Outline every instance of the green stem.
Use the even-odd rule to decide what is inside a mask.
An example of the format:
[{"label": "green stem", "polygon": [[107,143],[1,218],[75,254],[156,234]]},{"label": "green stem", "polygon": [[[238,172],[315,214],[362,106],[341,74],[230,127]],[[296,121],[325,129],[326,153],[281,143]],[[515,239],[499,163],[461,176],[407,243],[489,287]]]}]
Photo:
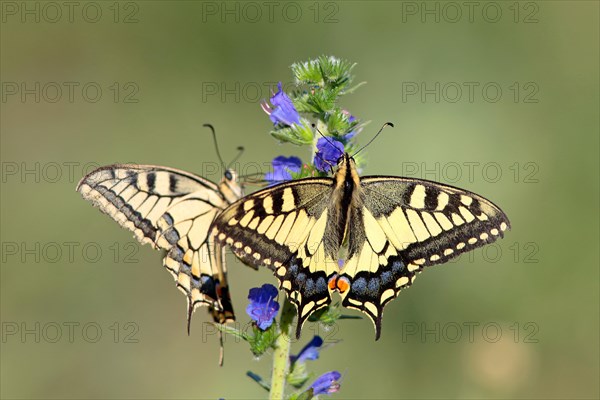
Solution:
[{"label": "green stem", "polygon": [[271,385],[269,400],[283,400],[284,396],[286,377],[288,373],[291,342],[289,333],[291,325],[296,314],[296,308],[290,303],[286,297],[281,314],[280,321],[280,333],[275,342],[275,349],[273,357],[273,363]]}]

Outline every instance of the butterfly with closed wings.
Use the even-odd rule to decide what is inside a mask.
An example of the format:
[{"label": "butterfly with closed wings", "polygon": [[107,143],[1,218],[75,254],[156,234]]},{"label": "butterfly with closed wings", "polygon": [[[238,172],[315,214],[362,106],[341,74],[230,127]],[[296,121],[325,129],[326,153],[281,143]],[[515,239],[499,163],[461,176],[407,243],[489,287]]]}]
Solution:
[{"label": "butterfly with closed wings", "polygon": [[208,235],[210,224],[222,210],[244,195],[235,172],[227,168],[221,163],[225,170],[224,177],[218,185],[204,178],[181,170],[153,165],[119,164],[102,167],[91,172],[80,181],[76,189],[82,196],[125,228],[133,231],[140,244],[149,243],[155,248],[167,251],[162,263],[173,276],[178,288],[187,296],[187,328],[189,334],[191,317],[195,309],[201,305],[207,305],[215,322],[222,323],[234,321],[235,317],[229,293],[224,248],[217,248]]},{"label": "butterfly with closed wings", "polygon": [[337,169],[331,178],[306,178],[284,183],[259,191],[240,199],[220,214],[212,224],[211,233],[221,246],[230,246],[235,254],[247,264],[267,267],[273,270],[280,284],[299,311],[296,336],[300,335],[302,325],[311,313],[331,304],[333,291],[342,295],[342,306],[360,310],[374,322],[376,339],[380,338],[383,307],[404,289],[410,286],[418,273],[428,266],[443,263],[465,252],[495,241],[511,226],[503,211],[487,199],[462,189],[425,180],[390,176],[359,176],[353,158],[345,152],[338,161]]}]

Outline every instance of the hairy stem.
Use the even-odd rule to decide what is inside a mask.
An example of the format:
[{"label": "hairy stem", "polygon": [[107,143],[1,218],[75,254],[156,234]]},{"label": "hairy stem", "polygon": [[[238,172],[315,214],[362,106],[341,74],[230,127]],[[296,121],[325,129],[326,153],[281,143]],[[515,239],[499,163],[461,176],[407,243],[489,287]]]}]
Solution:
[{"label": "hairy stem", "polygon": [[291,325],[296,314],[295,307],[290,303],[286,297],[283,307],[280,319],[280,326],[281,332],[275,342],[275,349],[273,357],[273,363],[271,385],[269,400],[283,400],[284,396],[286,377],[288,373],[291,342],[289,333]]}]

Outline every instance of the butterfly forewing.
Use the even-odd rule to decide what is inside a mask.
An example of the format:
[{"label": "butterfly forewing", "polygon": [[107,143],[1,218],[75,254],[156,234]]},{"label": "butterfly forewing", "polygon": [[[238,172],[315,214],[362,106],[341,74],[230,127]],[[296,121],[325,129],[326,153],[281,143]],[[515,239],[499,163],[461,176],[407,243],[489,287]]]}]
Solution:
[{"label": "butterfly forewing", "polygon": [[128,164],[103,167],[92,172],[82,179],[77,188],[82,195],[125,228],[131,230],[141,243],[150,243],[153,247],[167,251],[162,264],[173,274],[179,288],[186,294],[188,301],[188,328],[193,309],[202,304],[208,304],[215,321],[222,323],[235,319],[229,297],[225,266],[222,249],[216,250],[214,244],[209,243],[208,232],[213,219],[228,205],[230,200],[239,196],[236,191],[227,190],[224,194],[223,187],[184,171],[158,166]]},{"label": "butterfly forewing", "polygon": [[325,306],[331,302],[330,291],[327,284],[330,277],[338,271],[337,246],[330,241],[329,206],[332,189],[332,179],[306,179],[301,181],[292,182],[263,190],[244,197],[222,213],[214,223],[213,234],[220,243],[230,246],[234,253],[246,263],[257,267],[262,265],[274,270],[282,288],[286,291],[290,299],[298,307],[299,319],[298,330],[311,312]]}]

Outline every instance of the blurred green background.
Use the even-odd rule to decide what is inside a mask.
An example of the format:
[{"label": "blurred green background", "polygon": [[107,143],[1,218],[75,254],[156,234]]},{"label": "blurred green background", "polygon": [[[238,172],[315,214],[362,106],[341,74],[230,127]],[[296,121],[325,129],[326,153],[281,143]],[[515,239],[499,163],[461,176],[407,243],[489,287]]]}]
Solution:
[{"label": "blurred green background", "polygon": [[[498,245],[427,272],[385,309],[382,339],[376,343],[370,321],[343,321],[331,332],[319,331],[328,342],[343,339],[309,366],[318,374],[337,368],[344,374],[339,398],[599,398],[598,62],[599,8],[597,1],[479,2],[469,7],[460,2],[226,2],[162,1],[49,3],[4,1],[2,5],[1,48],[2,265],[1,270],[1,397],[11,398],[263,398],[267,394],[244,375],[250,369],[269,378],[270,357],[255,361],[245,344],[227,340],[224,368],[217,367],[218,341],[202,308],[196,312],[190,337],[185,333],[185,300],[161,265],[160,254],[135,242],[130,233],[94,209],[75,192],[76,181],[91,167],[118,162],[149,163],[177,167],[218,181],[217,159],[203,123],[215,124],[225,160],[233,159],[237,145],[247,149],[236,168],[247,174],[280,154],[308,157],[308,149],[276,144],[267,133],[272,125],[259,106],[277,81],[290,82],[289,64],[325,53],[358,62],[355,74],[368,84],[341,101],[354,115],[372,122],[359,138],[364,144],[385,120],[396,123],[368,148],[369,163],[363,173],[405,175],[437,180],[475,191],[501,205],[514,227]],[[229,264],[233,300],[241,325],[249,321],[244,313],[248,288],[276,280],[267,270],[252,271],[230,257]],[[319,327],[308,323],[296,352]]]}]

